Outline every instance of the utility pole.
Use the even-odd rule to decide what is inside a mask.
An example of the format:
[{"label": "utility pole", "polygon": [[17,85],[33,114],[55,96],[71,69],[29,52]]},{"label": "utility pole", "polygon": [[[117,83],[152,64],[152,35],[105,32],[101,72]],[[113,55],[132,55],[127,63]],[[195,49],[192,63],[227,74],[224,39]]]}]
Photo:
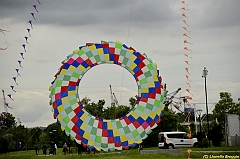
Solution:
[{"label": "utility pole", "polygon": [[[206,67],[204,67],[203,74],[202,73],[202,78],[206,79],[205,80],[205,94],[206,100],[205,98],[206,102],[206,106],[207,120],[208,133],[207,133],[209,137],[209,131],[210,127],[209,129],[209,123],[208,110],[207,95],[207,87],[206,80],[208,73],[208,69],[207,71]],[[208,143],[210,147],[210,141],[208,137]]]}]

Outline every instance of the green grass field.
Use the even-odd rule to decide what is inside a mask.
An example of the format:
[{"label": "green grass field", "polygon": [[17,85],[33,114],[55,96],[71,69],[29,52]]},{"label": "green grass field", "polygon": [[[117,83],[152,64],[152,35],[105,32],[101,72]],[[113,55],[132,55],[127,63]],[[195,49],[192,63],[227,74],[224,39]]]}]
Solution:
[{"label": "green grass field", "polygon": [[[47,155],[48,156],[42,155],[42,151],[39,152],[39,155],[35,155],[35,150],[25,151],[12,152],[5,154],[0,154],[0,159],[38,159],[42,158],[53,159],[75,159],[79,158],[100,159],[98,158],[107,159],[161,159],[170,158],[187,159],[188,157],[187,148],[183,148],[182,151],[182,156],[177,157],[166,154],[162,154],[144,155],[139,154],[138,150],[136,149],[122,151],[108,152],[100,152],[95,154],[95,156],[92,152],[91,154],[87,154],[84,152],[80,155],[78,155],[74,148],[73,153],[65,155],[62,152],[60,148],[57,151],[57,156]],[[210,155],[218,156],[223,155],[221,156],[225,157],[225,155],[232,156],[236,156],[240,159],[240,146],[236,146],[234,147],[220,147],[202,148],[204,149],[198,148],[191,148],[192,152],[190,154],[190,158],[203,158],[205,154],[209,158],[213,157]],[[147,148],[143,150],[151,150],[156,149],[158,148]],[[227,152],[229,151],[236,151],[234,152]]]}]

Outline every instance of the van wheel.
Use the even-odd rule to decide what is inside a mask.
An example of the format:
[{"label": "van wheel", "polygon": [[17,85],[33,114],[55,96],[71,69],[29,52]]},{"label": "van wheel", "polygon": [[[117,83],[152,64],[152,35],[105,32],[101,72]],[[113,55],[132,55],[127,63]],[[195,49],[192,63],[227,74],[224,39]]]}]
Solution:
[{"label": "van wheel", "polygon": [[164,143],[164,147],[162,148],[167,149],[168,147],[167,143]]},{"label": "van wheel", "polygon": [[168,149],[174,149],[174,145],[173,144],[169,144],[168,147]]}]

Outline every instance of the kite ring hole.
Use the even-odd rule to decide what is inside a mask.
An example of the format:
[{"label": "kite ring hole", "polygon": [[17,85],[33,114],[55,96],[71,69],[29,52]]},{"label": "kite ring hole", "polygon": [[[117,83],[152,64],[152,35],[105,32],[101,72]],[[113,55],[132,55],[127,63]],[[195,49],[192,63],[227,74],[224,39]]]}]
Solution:
[{"label": "kite ring hole", "polygon": [[[131,74],[130,73],[130,72],[120,66],[116,65],[109,64],[105,64],[103,65],[99,65],[92,68],[85,73],[81,80],[78,92],[81,100],[84,98],[88,98],[92,101],[89,102],[89,105],[91,102],[98,103],[99,100],[105,100],[104,108],[102,109],[108,109],[106,108],[112,106],[111,101],[110,86],[111,84],[114,106],[118,107],[119,106],[125,106],[130,107],[128,111],[121,112],[121,110],[115,108],[114,113],[116,114],[104,119],[115,119],[127,114],[131,111],[132,107],[129,100],[132,96],[134,99],[137,94],[138,96],[138,88],[135,80]],[[102,117],[97,113],[91,115],[98,117]],[[123,107],[127,110],[129,108]],[[115,99],[116,96],[116,101]]]}]

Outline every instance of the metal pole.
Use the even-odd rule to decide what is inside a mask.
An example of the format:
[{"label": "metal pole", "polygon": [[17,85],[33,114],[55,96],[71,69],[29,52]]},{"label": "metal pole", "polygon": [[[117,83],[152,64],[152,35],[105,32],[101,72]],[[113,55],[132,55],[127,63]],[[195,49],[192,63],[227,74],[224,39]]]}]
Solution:
[{"label": "metal pole", "polygon": [[228,120],[227,115],[225,115],[225,129],[226,139],[226,143],[228,147],[229,145],[229,141],[228,138],[229,140],[228,134],[229,136],[228,131],[228,122],[227,118]]},{"label": "metal pole", "polygon": [[201,123],[200,115],[199,114],[199,118],[200,130],[200,138],[201,142],[200,140],[201,146],[201,150],[202,148],[202,136]]},{"label": "metal pole", "polygon": [[[207,119],[207,123],[208,131],[208,135],[209,137],[209,124],[208,111],[207,97],[207,87],[206,80],[206,76],[204,77],[205,79],[205,91],[206,101],[206,105]],[[210,141],[208,137],[208,141],[209,147],[210,145]]]}]

